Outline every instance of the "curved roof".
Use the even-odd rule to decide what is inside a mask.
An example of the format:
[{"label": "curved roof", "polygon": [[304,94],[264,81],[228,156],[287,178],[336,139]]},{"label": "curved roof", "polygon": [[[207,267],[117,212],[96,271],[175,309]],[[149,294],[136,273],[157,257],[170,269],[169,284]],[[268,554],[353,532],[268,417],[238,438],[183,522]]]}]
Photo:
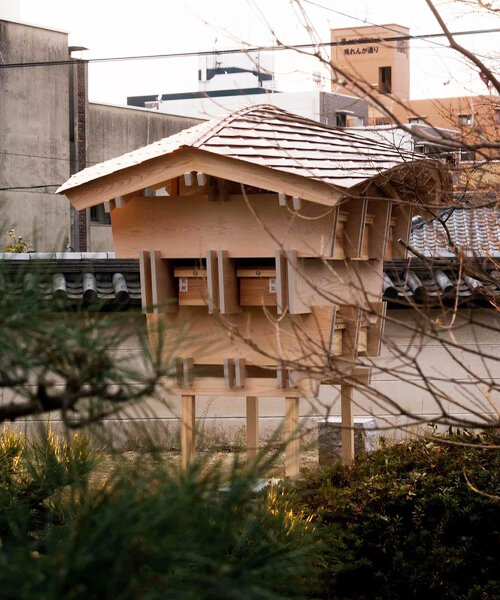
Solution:
[{"label": "curved roof", "polygon": [[60,193],[158,157],[171,154],[183,148],[197,149],[312,179],[342,188],[349,188],[400,165],[417,160],[425,160],[425,157],[399,149],[386,142],[371,140],[345,129],[330,126],[292,114],[275,106],[263,104],[248,107],[231,113],[223,118],[211,120],[134,151],[87,168],[75,174],[56,191]]}]

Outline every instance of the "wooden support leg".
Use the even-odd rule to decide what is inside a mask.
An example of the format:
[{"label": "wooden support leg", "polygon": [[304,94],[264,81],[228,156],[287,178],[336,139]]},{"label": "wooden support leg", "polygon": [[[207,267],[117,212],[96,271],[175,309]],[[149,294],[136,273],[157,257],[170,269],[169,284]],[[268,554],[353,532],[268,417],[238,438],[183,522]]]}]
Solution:
[{"label": "wooden support leg", "polygon": [[181,432],[182,468],[187,469],[194,458],[195,448],[195,395],[182,395],[182,409]]},{"label": "wooden support leg", "polygon": [[341,386],[341,422],[342,428],[341,433],[342,455],[342,465],[350,465],[354,458],[354,429],[353,406],[353,397],[354,389],[353,385],[343,384]]},{"label": "wooden support leg", "polygon": [[299,398],[293,397],[285,397],[285,431],[287,443],[285,453],[285,475],[291,478],[296,478],[299,474],[299,440],[298,436],[299,412]]},{"label": "wooden support leg", "polygon": [[259,444],[259,422],[258,401],[258,397],[250,396],[252,397],[246,397],[246,424],[247,446],[247,459],[251,460],[255,458],[258,452]]}]

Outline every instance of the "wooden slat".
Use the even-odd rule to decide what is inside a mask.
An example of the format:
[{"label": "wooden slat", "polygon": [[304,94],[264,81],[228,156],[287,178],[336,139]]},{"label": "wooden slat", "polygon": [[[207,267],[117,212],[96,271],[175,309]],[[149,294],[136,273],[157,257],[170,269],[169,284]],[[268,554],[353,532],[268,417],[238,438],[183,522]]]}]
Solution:
[{"label": "wooden slat", "polygon": [[207,250],[206,254],[207,276],[208,309],[208,314],[213,314],[215,310],[218,310],[219,306],[219,293],[218,270],[218,260],[216,251],[212,250]]},{"label": "wooden slat", "polygon": [[221,250],[217,251],[218,265],[219,299],[219,309],[222,314],[232,314],[238,312],[239,308],[238,295],[238,282],[236,276],[234,261],[229,258],[226,250]]},{"label": "wooden slat", "polygon": [[195,434],[195,395],[182,395],[181,400],[182,406],[181,429],[181,441],[182,463],[183,469],[187,469],[194,458],[195,452],[195,445],[196,441]]},{"label": "wooden slat", "polygon": [[363,198],[350,199],[341,209],[347,212],[349,216],[344,226],[344,253],[346,258],[360,258],[361,256],[367,206],[367,201]]},{"label": "wooden slat", "polygon": [[369,258],[383,260],[386,254],[386,248],[389,235],[389,224],[391,216],[391,200],[369,200],[368,205],[368,213],[374,215],[374,224],[370,227],[369,248]]},{"label": "wooden slat", "polygon": [[159,252],[155,250],[150,250],[151,278],[153,312],[158,313],[169,313],[177,311],[177,289],[172,271],[172,262],[167,259],[162,259]]},{"label": "wooden slat", "polygon": [[293,479],[299,477],[299,455],[300,441],[298,433],[299,417],[299,397],[285,397],[285,431],[286,437],[285,460],[285,475]]},{"label": "wooden slat", "polygon": [[287,266],[287,261],[285,252],[279,248],[275,254],[275,261],[276,283],[277,292],[276,297],[278,314],[282,314],[288,310],[288,289]]},{"label": "wooden slat", "polygon": [[372,357],[376,357],[380,355],[380,352],[387,307],[387,303],[385,302],[373,303],[373,308],[376,314],[375,318],[368,324],[367,349],[367,356]]},{"label": "wooden slat", "polygon": [[247,447],[247,459],[252,460],[257,456],[259,447],[259,416],[258,397],[252,396],[246,396],[246,425]]},{"label": "wooden slat", "polygon": [[243,277],[247,278],[252,277],[257,278],[261,278],[265,277],[267,278],[272,277],[276,277],[276,269],[274,268],[262,267],[264,268],[238,268],[236,272],[237,277],[239,278]]},{"label": "wooden slat", "polygon": [[151,263],[150,252],[142,250],[139,254],[140,280],[141,284],[141,303],[143,312],[147,312],[152,309],[153,302],[152,298],[151,275]]},{"label": "wooden slat", "polygon": [[245,359],[234,359],[235,375],[235,388],[242,388],[245,386],[246,372],[246,364]]}]

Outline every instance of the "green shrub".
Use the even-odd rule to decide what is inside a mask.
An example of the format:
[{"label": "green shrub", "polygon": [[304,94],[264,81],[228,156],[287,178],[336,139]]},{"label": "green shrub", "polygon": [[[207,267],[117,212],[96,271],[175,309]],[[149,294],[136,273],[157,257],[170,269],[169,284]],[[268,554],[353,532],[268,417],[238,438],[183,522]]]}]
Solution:
[{"label": "green shrub", "polygon": [[[10,516],[3,519],[4,530],[15,521],[17,531],[2,533],[0,549],[0,597],[4,600],[77,600],[174,599],[199,600],[296,598],[304,596],[314,532],[310,521],[276,498],[276,491],[257,494],[252,490],[257,472],[244,472],[236,464],[230,473],[202,462],[195,464],[186,474],[174,469],[156,456],[140,457],[129,463],[117,461],[114,471],[101,478],[94,472],[90,478],[83,468],[78,471],[79,480],[70,481],[55,452],[36,452],[36,460],[17,462],[15,457],[32,449],[20,451],[14,442],[2,453],[6,466],[6,495],[14,505]],[[21,482],[18,492],[16,480]]]},{"label": "green shrub", "polygon": [[390,446],[357,460],[352,468],[335,467],[329,472],[311,474],[296,487],[297,504],[314,517],[325,546],[317,560],[321,568],[321,597],[356,600],[398,600],[414,598],[430,600],[491,600],[500,596],[500,502],[471,490],[464,474],[478,490],[498,495],[500,490],[500,450],[481,447],[485,439],[466,434],[443,437],[441,442],[413,441]]}]

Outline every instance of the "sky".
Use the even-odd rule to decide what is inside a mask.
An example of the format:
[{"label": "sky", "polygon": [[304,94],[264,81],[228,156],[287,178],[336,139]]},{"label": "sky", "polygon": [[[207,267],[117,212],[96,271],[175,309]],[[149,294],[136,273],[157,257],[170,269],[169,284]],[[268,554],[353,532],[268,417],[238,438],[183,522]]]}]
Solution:
[{"label": "sky", "polygon": [[[234,48],[247,44],[254,45],[273,44],[277,38],[284,43],[293,44],[309,42],[311,34],[304,25],[304,17],[294,0],[84,0],[0,0],[0,10],[17,12],[21,21],[69,31],[69,45],[85,46],[90,50],[74,56],[85,58],[136,55]],[[127,96],[192,91],[197,89],[198,58],[178,58],[89,65],[89,96],[91,100],[124,105]],[[364,21],[377,24],[396,23],[410,27],[412,35],[439,32],[439,26],[423,0],[302,0],[302,6],[315,36],[324,41],[329,41],[329,30],[336,27],[361,26]],[[443,48],[444,37],[433,42],[411,41],[411,94],[414,98],[448,96],[466,93],[485,93],[485,88],[475,70],[465,69],[463,63],[448,49]],[[322,70],[316,59],[306,58],[294,52],[274,52],[276,88],[281,91],[314,90],[313,72]],[[478,15],[466,10],[454,0],[436,0],[451,31],[500,27],[500,18]],[[500,33],[471,36],[461,36],[458,40],[468,48],[485,56],[493,55],[500,45]]]}]

